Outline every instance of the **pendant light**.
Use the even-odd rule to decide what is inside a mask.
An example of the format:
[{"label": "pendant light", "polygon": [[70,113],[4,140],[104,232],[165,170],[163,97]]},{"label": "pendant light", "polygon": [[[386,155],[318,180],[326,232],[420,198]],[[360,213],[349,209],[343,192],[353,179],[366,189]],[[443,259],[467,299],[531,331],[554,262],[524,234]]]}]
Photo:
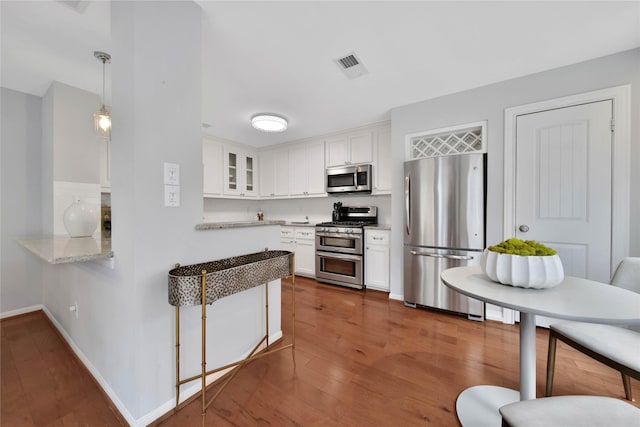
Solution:
[{"label": "pendant light", "polygon": [[110,61],[111,57],[110,54],[99,51],[94,51],[94,56],[102,62],[103,73],[102,74],[102,104],[100,110],[94,114],[95,131],[101,136],[110,140],[111,130],[111,118],[110,111],[105,104],[105,64]]}]

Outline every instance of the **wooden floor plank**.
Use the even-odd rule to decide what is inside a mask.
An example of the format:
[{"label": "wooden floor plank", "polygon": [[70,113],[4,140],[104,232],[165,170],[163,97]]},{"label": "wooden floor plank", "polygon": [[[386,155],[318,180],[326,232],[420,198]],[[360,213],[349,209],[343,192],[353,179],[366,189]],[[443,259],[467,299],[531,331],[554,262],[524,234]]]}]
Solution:
[{"label": "wooden floor plank", "polygon": [[18,426],[119,426],[126,425],[121,415],[113,412],[113,406],[85,368],[79,361],[48,320],[42,311],[38,311],[13,318],[3,319],[0,323],[2,332],[1,353],[2,400],[0,404],[0,425],[9,427]]},{"label": "wooden floor plank", "polygon": [[[519,380],[519,337],[517,325],[505,325],[495,322],[474,322],[462,317],[428,310],[409,308],[379,292],[360,291],[322,284],[303,278],[296,278],[296,366],[294,370],[291,351],[287,350],[253,361],[240,371],[224,392],[207,410],[207,426],[287,426],[310,427],[415,426],[458,426],[455,410],[456,397],[465,388],[481,383],[517,388]],[[2,340],[2,399],[0,419],[2,426],[88,426],[121,425],[91,378],[41,313],[0,321]],[[554,395],[581,394],[610,396],[623,399],[624,393],[619,373],[558,342]],[[153,424],[168,427],[199,426],[201,422],[200,400],[195,400]],[[548,334],[545,329],[537,329],[537,395],[543,396]],[[291,289],[284,280],[282,294],[282,343],[291,343]],[[640,397],[640,382],[632,380],[633,393]]]}]

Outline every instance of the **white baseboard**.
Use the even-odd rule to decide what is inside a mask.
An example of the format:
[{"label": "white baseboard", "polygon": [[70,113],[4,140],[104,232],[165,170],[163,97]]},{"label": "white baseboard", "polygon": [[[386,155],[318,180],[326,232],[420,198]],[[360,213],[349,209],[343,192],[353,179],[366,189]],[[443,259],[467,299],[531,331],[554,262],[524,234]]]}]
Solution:
[{"label": "white baseboard", "polygon": [[400,294],[389,293],[389,299],[401,301],[404,301],[404,295]]},{"label": "white baseboard", "polygon": [[37,304],[39,305],[36,305],[19,309],[7,311],[7,312],[0,313],[0,319],[8,318],[11,317],[36,311],[45,309],[43,308],[45,307],[41,304]]},{"label": "white baseboard", "polygon": [[107,381],[103,378],[99,372],[86,356],[75,343],[60,324],[46,307],[42,307],[44,312],[52,323],[68,344],[76,355],[95,379],[117,408],[120,413],[132,427],[143,426],[147,424],[139,424],[126,408],[113,389],[109,385]]},{"label": "white baseboard", "polygon": [[[41,306],[29,311],[34,311],[42,309],[52,323],[63,337],[74,352],[111,400],[131,427],[143,427],[148,425],[171,410],[175,408],[175,396],[170,400],[141,417],[136,420],[130,413],[114,391],[91,362],[77,346],[61,325],[45,307]],[[201,383],[195,380],[193,385],[181,390],[181,397],[180,402],[184,401],[197,393],[201,390]],[[225,374],[228,371],[222,371],[207,377],[207,384],[209,384]],[[281,330],[273,334],[269,338],[269,342],[274,342],[282,338],[283,334]],[[248,356],[249,350],[244,354],[237,359],[241,360]],[[258,351],[262,350],[266,345],[262,344]]]}]

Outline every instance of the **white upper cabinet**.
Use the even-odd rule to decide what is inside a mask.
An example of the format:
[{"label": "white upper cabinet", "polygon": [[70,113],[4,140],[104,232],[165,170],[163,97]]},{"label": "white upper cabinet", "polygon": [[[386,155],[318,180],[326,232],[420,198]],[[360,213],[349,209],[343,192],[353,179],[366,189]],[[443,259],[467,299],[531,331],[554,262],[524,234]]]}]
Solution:
[{"label": "white upper cabinet", "polygon": [[326,145],[326,167],[334,167],[354,164],[369,163],[373,163],[373,144],[371,131],[360,131],[329,138],[325,141]]},{"label": "white upper cabinet", "polygon": [[224,146],[224,182],[223,193],[227,195],[245,197],[253,197],[257,196],[257,157],[255,153],[245,151],[229,146]]},{"label": "white upper cabinet", "polygon": [[338,134],[290,142],[256,151],[245,145],[208,136],[203,138],[203,192],[205,197],[238,198],[276,198],[327,197],[326,188],[326,168],[337,167],[354,164],[372,164],[373,194],[391,194],[391,132],[389,123],[379,123]]},{"label": "white upper cabinet", "polygon": [[374,134],[375,163],[373,167],[373,194],[391,194],[391,172],[392,164],[391,159],[392,155],[391,148],[391,131],[389,126],[384,127],[379,129]]},{"label": "white upper cabinet", "polygon": [[222,179],[223,151],[222,144],[209,139],[203,139],[203,192],[205,197],[210,196],[220,196],[222,193]]},{"label": "white upper cabinet", "polygon": [[279,197],[288,196],[289,192],[289,151],[286,149],[271,150],[260,152],[260,197]]},{"label": "white upper cabinet", "polygon": [[324,142],[320,140],[297,144],[289,149],[290,163],[290,196],[315,196],[327,194],[325,192]]}]

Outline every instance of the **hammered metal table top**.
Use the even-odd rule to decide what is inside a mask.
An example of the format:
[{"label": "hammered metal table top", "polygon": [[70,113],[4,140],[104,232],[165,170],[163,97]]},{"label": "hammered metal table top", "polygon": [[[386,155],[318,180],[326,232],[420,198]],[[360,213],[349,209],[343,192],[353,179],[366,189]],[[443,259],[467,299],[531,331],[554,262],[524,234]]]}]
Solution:
[{"label": "hammered metal table top", "polygon": [[206,304],[210,304],[217,300],[243,291],[276,279],[290,276],[293,272],[292,252],[286,251],[272,250],[212,261],[204,263],[180,266],[169,271],[168,276],[168,302],[174,306],[188,306],[201,305],[202,299],[201,283],[203,271],[206,271]]}]

